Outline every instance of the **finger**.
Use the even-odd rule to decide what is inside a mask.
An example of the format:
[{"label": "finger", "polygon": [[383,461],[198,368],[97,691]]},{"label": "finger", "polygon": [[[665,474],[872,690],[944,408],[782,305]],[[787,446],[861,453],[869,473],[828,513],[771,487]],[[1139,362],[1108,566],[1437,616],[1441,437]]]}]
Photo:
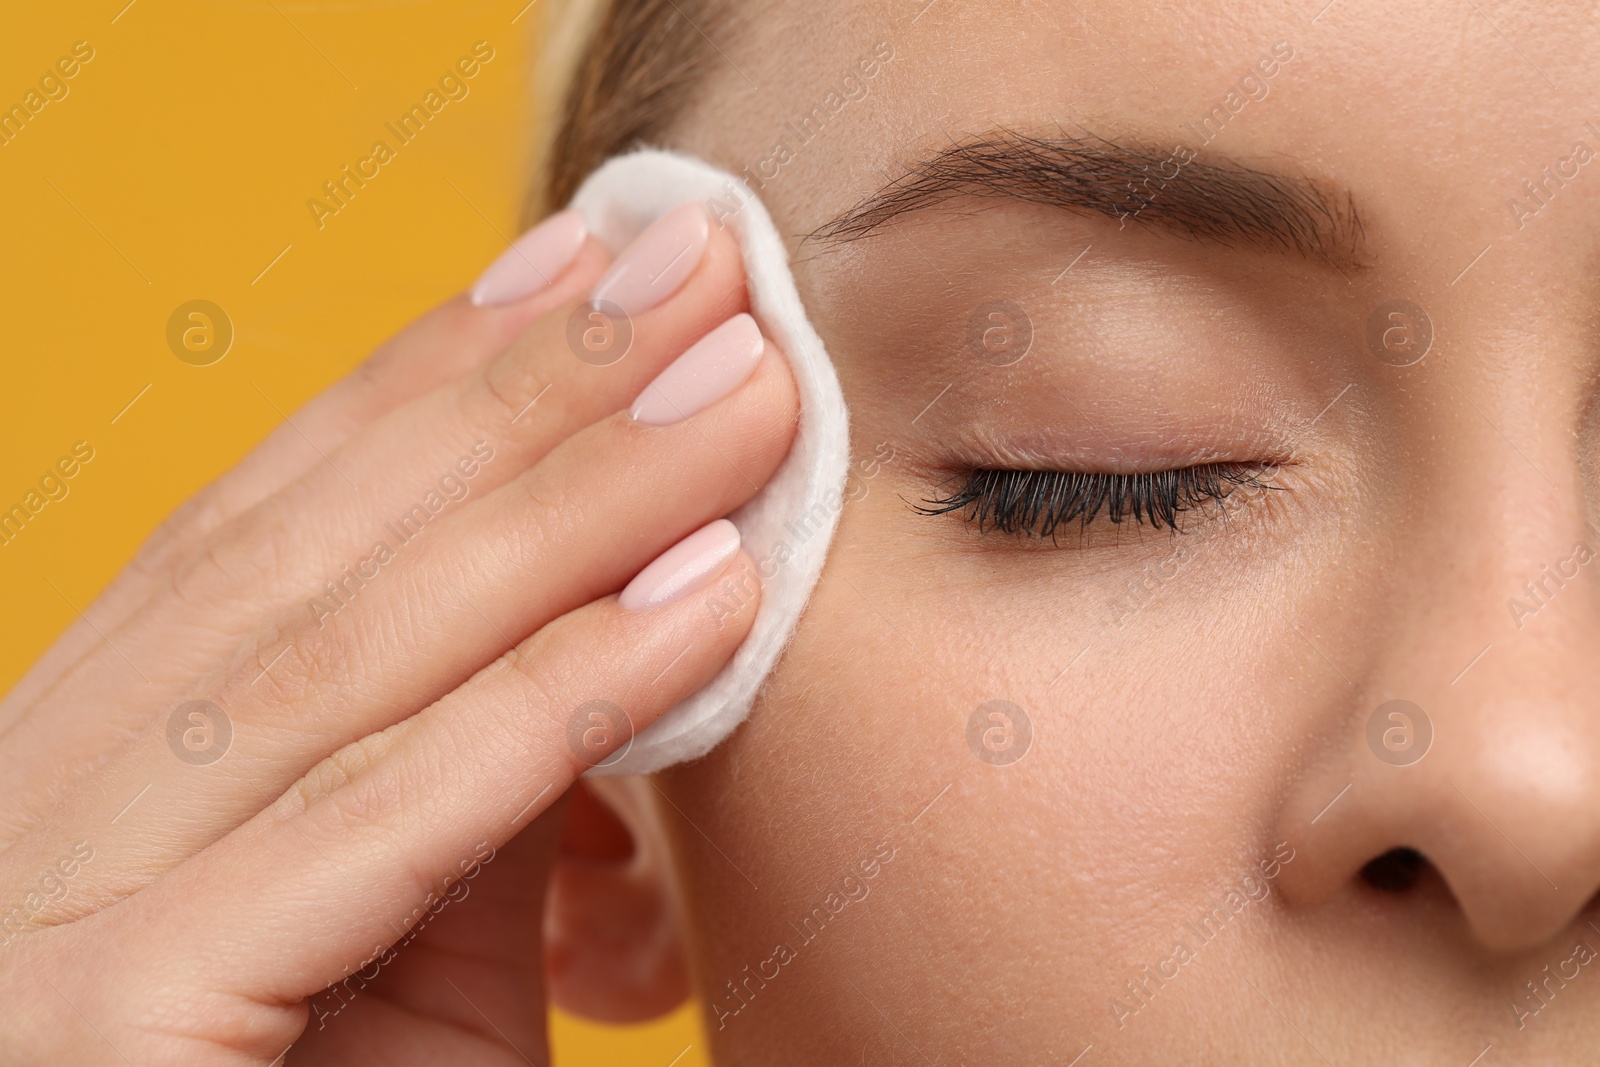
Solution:
[{"label": "finger", "polygon": [[[745,301],[740,254],[729,233],[713,230],[700,263],[682,289],[658,307],[633,317],[634,342],[624,359],[600,367],[575,357],[567,338],[570,304],[543,318],[487,367],[398,409],[366,428],[330,458],[208,540],[166,593],[147,605],[87,662],[36,706],[0,749],[0,780],[16,780],[26,798],[57,795],[93,757],[120,743],[149,716],[151,702],[170,710],[185,701],[206,673],[273,614],[303,606],[334,582],[346,584],[379,539],[392,545],[432,520],[434,504],[458,510],[457,496],[482,495],[510,481],[569,435],[626,405],[661,368]],[[138,704],[126,700],[130,671],[124,659],[154,676],[154,662],[170,665]],[[37,822],[40,814],[23,799],[19,809]],[[63,732],[75,738],[69,754],[58,744]],[[473,459],[485,453],[496,458],[485,465]]]},{"label": "finger", "polygon": [[[714,230],[696,271],[671,299],[634,319],[635,342],[622,360],[604,367],[579,360],[568,345],[567,324],[576,299],[540,319],[489,366],[381,419],[282,491],[211,535],[171,582],[174,586],[93,651],[83,670],[52,696],[49,720],[78,708],[114,706],[137,671],[157,679],[150,699],[168,699],[183,690],[263,618],[341,575],[341,567],[364,556],[386,524],[411,511],[479,439],[533,459],[567,435],[625,405],[658,369],[728,314],[745,306],[739,250],[728,233]],[[519,473],[515,462],[491,466],[472,488],[480,493]],[[156,665],[172,661],[175,647],[183,657],[163,679]],[[5,754],[0,751],[0,780],[4,780]]]},{"label": "finger", "polygon": [[383,344],[357,369],[305,404],[232,469],[177,509],[150,537],[127,566],[16,685],[0,705],[0,731],[84,655],[102,644],[101,634],[113,631],[168,580],[171,573],[200,540],[307,471],[373,419],[485,362],[545,312],[572,299],[592,285],[609,262],[609,255],[597,239],[585,238],[567,267],[550,279],[550,284],[520,301],[478,308],[463,293],[426,313]]},{"label": "finger", "polygon": [[65,842],[92,832],[105,859],[79,880],[81,892],[57,906],[52,922],[126,895],[252,816],[328,752],[390,725],[447,693],[516,641],[578,605],[616,590],[641,566],[683,534],[741,505],[766,481],[788,450],[797,414],[793,382],[780,356],[767,351],[749,380],[687,421],[651,427],[622,412],[572,438],[512,484],[441,519],[426,538],[404,547],[384,572],[338,611],[303,606],[282,617],[202,690],[232,731],[224,760],[193,768],[183,761],[165,715],[95,773],[95,791],[79,790],[52,810],[48,823],[12,845],[13,870],[30,870]]},{"label": "finger", "polygon": [[[626,742],[620,730],[586,748],[583,709],[599,699],[624,710],[638,730],[710,679],[745,636],[756,606],[753,599],[717,624],[708,605],[718,588],[693,582],[677,599],[649,610],[631,611],[613,597],[584,606],[538,632],[452,693],[412,719],[336,754],[251,822],[126,904],[113,946],[166,982],[176,973],[191,987],[286,1004],[314,994],[375,955],[381,963],[430,896],[439,896],[483,842],[497,848],[562,795],[579,773]],[[754,567],[741,552],[730,565],[703,573],[714,582]]]},{"label": "finger", "polygon": [[[309,1001],[310,1018],[288,1061],[296,1067],[343,1067],[470,1062],[475,1064],[526,1063],[506,1042],[535,1062],[544,1062],[537,1053],[546,1049],[547,997],[543,959],[544,899],[573,793],[571,789],[500,848],[480,839],[459,871],[459,878],[407,928],[389,962],[379,967],[355,968]],[[463,1047],[462,1034],[474,1035],[470,1049]]]}]

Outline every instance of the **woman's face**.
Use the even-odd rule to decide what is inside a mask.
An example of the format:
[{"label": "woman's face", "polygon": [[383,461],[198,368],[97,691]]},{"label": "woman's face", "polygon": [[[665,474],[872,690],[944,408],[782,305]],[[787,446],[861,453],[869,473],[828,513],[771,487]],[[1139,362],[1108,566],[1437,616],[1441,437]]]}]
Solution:
[{"label": "woman's face", "polygon": [[[731,1063],[1574,1063],[1600,1030],[1600,755],[1596,372],[1600,364],[1600,24],[1582,4],[1315,0],[1277,5],[839,1],[745,10],[672,140],[750,178],[791,243],[799,289],[837,365],[851,410],[855,468],[825,576],[761,707],[712,757],[661,777],[690,906],[707,1028]],[[1148,519],[1176,502],[1178,533]],[[1082,471],[1053,478],[972,471]]]}]

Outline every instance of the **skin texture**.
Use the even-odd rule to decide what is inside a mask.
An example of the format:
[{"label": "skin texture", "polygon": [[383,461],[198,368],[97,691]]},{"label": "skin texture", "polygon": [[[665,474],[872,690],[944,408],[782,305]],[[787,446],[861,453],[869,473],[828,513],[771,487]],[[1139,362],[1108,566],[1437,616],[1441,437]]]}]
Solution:
[{"label": "skin texture", "polygon": [[[473,308],[463,295],[415,322],[295,420],[306,439],[279,434],[177,516],[0,707],[5,818],[0,833],[0,1063],[178,1064],[523,1063],[545,1060],[547,997],[622,1019],[658,1014],[686,995],[683,962],[659,888],[662,859],[575,779],[720,670],[748,629],[758,597],[712,616],[706,587],[638,611],[615,595],[656,556],[750,498],[787,452],[796,418],[794,387],[776,347],[686,421],[650,426],[630,418],[627,405],[686,348],[747,305],[736,245],[718,230],[679,289],[635,318],[629,358],[597,366],[568,345],[568,322],[611,258],[592,238],[545,291],[499,308]],[[748,555],[721,553],[713,581],[753,567]],[[392,529],[415,503],[425,525],[402,538]],[[629,944],[626,972],[601,966],[618,955],[607,938]]]},{"label": "skin texture", "polygon": [[[645,1019],[699,991],[717,1059],[724,1063],[1525,1064],[1585,1062],[1596,1040],[1600,793],[1592,511],[1600,178],[1587,166],[1537,199],[1522,186],[1597,138],[1596,22],[1576,4],[1449,5],[1339,0],[1328,7],[1073,3],[847,4],[747,8],[670,142],[732,169],[754,166],[881,41],[893,55],[762,188],[851,405],[856,470],[828,567],[792,645],[750,721],[708,758],[654,777],[572,788],[566,711],[600,681],[643,722],[716,671],[749,619],[689,638],[710,599],[652,618],[619,616],[611,594],[676,538],[737,505],[781,458],[795,411],[777,359],[694,424],[717,448],[664,447],[613,420],[671,356],[745,305],[730,237],[715,231],[705,262],[611,376],[579,378],[561,346],[568,311],[609,259],[594,245],[548,294],[505,309],[439,308],[295,420],[339,468],[282,433],[178,518],[0,708],[1,900],[21,900],[83,840],[94,846],[28,933],[0,947],[0,1027],[10,1062],[271,1064],[310,1021],[289,1063],[539,1063],[546,997],[601,1019]],[[952,200],[851,242],[802,241],[920,159],[997,127],[1171,148],[1348,189],[1365,233],[1359,263],[1178,236],[1147,224],[989,199]],[[1275,465],[1274,486],[1186,515],[1181,533],[1099,523],[1041,544],[915,510],[971,466],[1146,471],[1220,460]],[[499,401],[519,407],[555,369],[571,384],[502,445],[467,506],[331,625],[347,644],[306,641],[257,688],[294,610],[459,451],[456,428],[484,365]],[[163,731],[178,700],[226,692],[235,747],[211,774],[174,760]],[[1424,308],[1434,339],[1421,361],[1399,367],[1368,347],[1373,311],[1400,298]],[[1005,367],[968,345],[973,311],[1000,299],[1026,310],[1033,344]],[[394,942],[414,908],[468,883],[347,1005],[317,991]],[[1293,52],[1261,87],[1239,89],[1280,41]],[[1427,857],[1405,876],[1371,862],[1402,847]],[[1433,736],[1423,752],[1382,738],[1425,720]],[[1222,104],[1229,117],[1207,144],[1188,125]],[[119,651],[159,673],[136,686]],[[1393,699],[1421,709],[1405,722],[1379,710]],[[438,590],[467,589],[478,614]]]},{"label": "skin texture", "polygon": [[[661,775],[700,989],[719,1063],[1035,1063],[1102,1063],[1573,1063],[1591,1054],[1600,999],[1594,895],[1600,884],[1600,723],[1593,692],[1600,632],[1593,554],[1599,171],[1589,166],[1535,200],[1521,183],[1600,140],[1594,14],[1576,4],[1463,5],[1339,0],[1334,6],[1076,3],[827,4],[750,9],[668,142],[733,170],[794,149],[760,193],[791,244],[799,287],[844,382],[857,461],[893,452],[845,509],[823,582],[758,711],[706,760]],[[804,239],[920,158],[997,127],[1169,146],[1348,188],[1366,234],[1360,268],[993,199],[958,199],[845,245]],[[1176,467],[1213,458],[1282,463],[1275,491],[1169,532],[1108,527],[1053,549],[914,511],[953,472],[1024,455],[1049,468]],[[1025,306],[1035,333],[1026,359],[994,368],[965,348],[968,315],[991,299]],[[1373,309],[1394,298],[1425,308],[1435,337],[1423,361],[1403,368],[1376,358],[1364,339]],[[1021,761],[998,767],[974,758],[968,719],[995,697],[1025,709],[1033,739]],[[1424,757],[1397,767],[1368,746],[1368,719],[1394,698],[1420,706],[1434,733]],[[880,41],[894,56],[807,144],[787,128]],[[1190,128],[1281,41],[1293,54],[1208,144]],[[1369,861],[1405,846],[1428,858],[1408,889],[1383,892],[1360,874]],[[800,927],[813,906],[851,890],[820,932]],[[879,844],[894,857],[868,879],[855,869]],[[1210,938],[1192,927],[1220,903],[1226,920]]]}]

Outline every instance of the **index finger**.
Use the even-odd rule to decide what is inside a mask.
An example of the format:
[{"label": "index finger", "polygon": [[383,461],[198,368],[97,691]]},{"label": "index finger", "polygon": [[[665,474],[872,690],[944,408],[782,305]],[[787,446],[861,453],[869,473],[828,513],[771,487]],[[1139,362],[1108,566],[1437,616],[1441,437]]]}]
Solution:
[{"label": "index finger", "polygon": [[[721,519],[669,549],[619,595],[593,602],[556,620],[422,713],[336,753],[305,777],[276,804],[124,904],[137,942],[126,947],[148,969],[172,965],[203,988],[292,1002],[315,993],[402,937],[419,902],[460,876],[459,863],[484,841],[497,849],[561,797],[579,775],[630,741],[633,734],[710,680],[742,641],[754,617],[760,590],[752,560],[740,550],[732,524]],[[216,938],[211,949],[196,951],[196,930]],[[746,593],[727,607],[729,583]]]}]

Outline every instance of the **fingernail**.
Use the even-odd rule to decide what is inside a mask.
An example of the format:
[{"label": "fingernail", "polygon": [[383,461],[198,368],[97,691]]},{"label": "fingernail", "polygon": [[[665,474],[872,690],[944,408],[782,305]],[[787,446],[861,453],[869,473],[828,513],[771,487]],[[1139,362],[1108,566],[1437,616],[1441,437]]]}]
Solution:
[{"label": "fingernail", "polygon": [[621,607],[636,611],[659,607],[707,586],[740,548],[739,530],[727,519],[718,519],[691,534],[664,552],[638,574],[619,595]]},{"label": "fingernail", "polygon": [[566,210],[550,217],[520,237],[485,270],[471,289],[470,300],[474,306],[497,306],[521,300],[544,289],[572,263],[587,236],[587,229],[582,214],[576,210]]},{"label": "fingernail", "polygon": [[656,307],[677,291],[698,264],[709,239],[709,218],[703,206],[694,201],[680,206],[654,222],[627,247],[595,286],[590,301],[610,301],[631,316]]},{"label": "fingernail", "polygon": [[734,391],[750,377],[764,352],[764,340],[753,318],[748,313],[739,313],[713,330],[680,355],[643,390],[630,408],[630,414],[635,421],[651,425],[666,425],[684,420]]}]

